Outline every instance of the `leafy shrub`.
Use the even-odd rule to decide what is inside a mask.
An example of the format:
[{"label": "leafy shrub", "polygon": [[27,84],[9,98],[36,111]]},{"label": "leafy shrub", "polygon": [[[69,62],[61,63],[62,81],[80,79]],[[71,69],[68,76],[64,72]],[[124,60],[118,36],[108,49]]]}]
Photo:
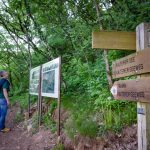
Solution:
[{"label": "leafy shrub", "polygon": [[34,113],[32,117],[32,134],[34,134],[38,132],[38,117],[37,113]]},{"label": "leafy shrub", "polygon": [[46,129],[50,129],[52,133],[55,133],[57,129],[56,124],[56,123],[47,112],[42,118],[42,121]]},{"label": "leafy shrub", "polygon": [[55,146],[54,146],[53,150],[65,150],[65,148],[63,144],[60,143],[58,144]]},{"label": "leafy shrub", "polygon": [[42,117],[42,121],[44,125],[47,129],[50,129],[52,133],[56,132],[57,128],[56,126],[56,122],[53,120],[52,115],[54,111],[55,110],[57,105],[57,101],[52,101],[49,107],[49,109],[47,113],[43,115],[45,116]]},{"label": "leafy shrub", "polygon": [[23,121],[24,118],[23,117],[21,113],[19,112],[17,112],[15,116],[14,121],[15,123],[19,123],[19,122]]}]

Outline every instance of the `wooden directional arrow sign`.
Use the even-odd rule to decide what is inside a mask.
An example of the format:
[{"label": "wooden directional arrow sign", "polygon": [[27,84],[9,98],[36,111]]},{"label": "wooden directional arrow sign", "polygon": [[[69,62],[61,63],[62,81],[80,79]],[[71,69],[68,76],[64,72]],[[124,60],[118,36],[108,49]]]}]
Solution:
[{"label": "wooden directional arrow sign", "polygon": [[92,35],[92,48],[110,49],[121,50],[136,50],[136,36],[135,32],[128,32],[116,31],[118,32],[114,31],[96,31],[98,32],[93,32]]},{"label": "wooden directional arrow sign", "polygon": [[144,50],[137,53],[132,54],[126,57],[120,59],[113,63],[112,68],[112,74],[113,78],[118,78],[132,75],[136,75],[144,73],[146,73],[150,72],[150,49],[146,48],[148,49],[144,49]]},{"label": "wooden directional arrow sign", "polygon": [[130,80],[124,80],[116,81],[112,87],[111,90],[111,92],[116,100],[125,100],[134,101],[138,102],[136,101],[145,102],[150,102],[150,78],[140,78],[142,79]]}]

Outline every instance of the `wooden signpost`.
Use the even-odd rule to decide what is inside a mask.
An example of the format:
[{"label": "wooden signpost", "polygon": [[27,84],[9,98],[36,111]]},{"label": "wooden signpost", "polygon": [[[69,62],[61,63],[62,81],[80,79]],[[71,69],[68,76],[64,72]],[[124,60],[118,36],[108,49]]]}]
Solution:
[{"label": "wooden signpost", "polygon": [[42,75],[41,77],[42,70],[42,66],[40,66],[40,70],[39,79],[39,85],[38,89],[39,87],[38,92],[38,106],[37,104],[38,108],[38,126],[40,127],[41,126],[42,112],[42,100],[41,89]]},{"label": "wooden signpost", "polygon": [[[136,34],[132,32],[93,32],[92,41],[92,47],[95,48],[107,49],[134,50],[136,49],[136,53],[120,59],[113,63],[112,70],[112,74],[113,78],[118,78],[133,75],[140,75],[134,80],[126,80],[116,81],[113,86],[112,85],[111,91],[115,99],[120,100],[126,100],[133,101],[137,102],[137,110],[138,132],[138,150],[150,150],[150,76],[147,74],[150,73],[150,23],[142,23],[136,27]],[[136,47],[135,45],[136,42]]]},{"label": "wooden signpost", "polygon": [[113,63],[112,68],[112,77],[114,78],[118,78],[132,75],[136,75],[145,73],[150,72],[150,49],[147,48],[140,52],[135,53],[128,56],[120,59]]},{"label": "wooden signpost", "polygon": [[59,88],[58,95],[58,104],[57,102],[58,108],[58,118],[57,131],[57,135],[60,136],[61,130],[61,95],[60,91],[61,87],[61,57],[59,57],[59,72],[58,85],[58,90]]},{"label": "wooden signpost", "polygon": [[[137,113],[138,127],[138,150],[150,150],[150,103],[137,102],[137,110],[141,110],[146,113],[144,114]],[[146,48],[150,48],[150,23],[142,23],[136,27],[136,46],[137,52],[142,51]],[[141,76],[138,77],[140,78],[144,78],[147,76],[143,75]]]},{"label": "wooden signpost", "polygon": [[107,49],[111,49],[128,50],[136,50],[136,33],[134,32],[125,32],[119,31],[121,32],[115,31],[96,31],[98,32],[93,32],[92,35],[92,48],[98,48]]},{"label": "wooden signpost", "polygon": [[134,101],[139,102],[137,101],[144,102],[150,102],[150,78],[144,78],[144,79],[128,80],[124,80],[116,81],[111,89],[111,91],[113,95],[116,100],[125,100]]}]

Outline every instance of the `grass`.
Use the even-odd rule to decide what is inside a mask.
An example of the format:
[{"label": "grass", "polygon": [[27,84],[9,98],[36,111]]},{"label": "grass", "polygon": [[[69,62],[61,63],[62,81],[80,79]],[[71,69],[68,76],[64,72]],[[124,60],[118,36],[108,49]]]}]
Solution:
[{"label": "grass", "polygon": [[16,123],[18,123],[24,120],[23,115],[19,112],[18,111],[14,119],[15,124]]},{"label": "grass", "polygon": [[[16,104],[14,103],[19,103],[21,108],[22,109],[26,109],[27,111],[28,105],[29,94],[27,93],[24,93],[20,94],[14,95],[10,97],[11,105]],[[37,100],[37,96],[30,96],[31,105],[32,104],[34,104]]]},{"label": "grass", "polygon": [[46,113],[42,118],[43,118],[42,121],[46,129],[50,129],[52,133],[55,133],[57,129],[56,124],[56,122],[51,118],[52,117],[48,115],[50,114]]},{"label": "grass", "polygon": [[52,115],[57,106],[57,101],[53,100],[55,101],[52,101],[50,105],[47,113],[43,115],[45,116],[42,117],[42,121],[46,129],[50,129],[52,133],[55,133],[57,129],[56,124],[57,123],[53,120]]},{"label": "grass", "polygon": [[60,143],[58,144],[55,146],[54,146],[53,150],[65,150],[65,148],[63,144]]},{"label": "grass", "polygon": [[32,116],[32,134],[34,134],[38,132],[38,117],[37,113],[33,113],[35,114]]},{"label": "grass", "polygon": [[130,125],[136,122],[136,104],[133,102],[121,101],[117,101],[112,99],[110,94],[108,93],[106,89],[104,93],[103,91],[102,97],[101,94],[98,99],[97,99],[76,93],[74,97],[73,95],[64,96],[62,102],[63,107],[69,111],[71,115],[69,117],[65,123],[64,129],[66,133],[70,138],[74,138],[75,134],[79,134],[83,136],[87,136],[91,137],[102,136],[106,134],[110,131],[115,132],[120,132],[123,127]]},{"label": "grass", "polygon": [[[134,102],[120,101],[113,100],[108,90],[107,89],[103,89],[100,95],[96,96],[95,95],[89,96],[89,94],[85,93],[75,93],[65,94],[62,98],[62,107],[69,112],[69,114],[68,118],[64,124],[64,130],[67,134],[69,137],[74,138],[75,135],[79,134],[83,136],[87,136],[91,137],[102,136],[110,131],[116,132],[120,132],[123,127],[126,126],[130,125],[136,122],[136,105]],[[56,122],[53,120],[52,115],[57,106],[57,101],[53,100],[50,104],[49,109],[47,113],[43,115],[42,120],[43,123],[46,129],[50,129],[53,133],[56,132]],[[18,102],[23,110],[28,108],[28,93],[23,93],[25,94],[18,95],[11,97],[12,103]],[[33,120],[35,127],[34,127],[36,130],[37,126],[37,116],[33,116]],[[32,104],[36,102],[37,98],[36,96],[31,96],[31,102]],[[20,115],[21,114],[17,114],[15,120],[18,121],[22,119]]]},{"label": "grass", "polygon": [[[50,105],[49,110],[46,114],[43,115],[42,120],[43,123],[46,129],[50,129],[52,133],[56,132],[57,128],[56,126],[56,122],[52,119],[52,114],[55,109],[56,109],[57,105],[57,101],[52,101]],[[10,98],[11,100],[11,104],[14,105],[15,103],[19,103],[19,104],[21,108],[21,110],[27,110],[28,106],[28,101],[29,95],[28,93],[24,93],[22,94],[14,95]],[[38,117],[36,113],[35,113],[32,118],[32,125],[33,131],[31,132],[36,133],[38,129]],[[19,122],[23,120],[22,114],[21,113],[17,113],[15,117],[15,122]],[[37,100],[37,96],[33,96],[29,97],[31,98],[31,105],[35,103]],[[46,100],[45,101],[46,103]]]}]

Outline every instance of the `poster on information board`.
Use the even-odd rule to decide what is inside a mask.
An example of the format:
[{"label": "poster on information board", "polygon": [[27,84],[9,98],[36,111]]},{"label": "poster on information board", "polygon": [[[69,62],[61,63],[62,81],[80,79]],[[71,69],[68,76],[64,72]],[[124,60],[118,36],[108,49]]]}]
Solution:
[{"label": "poster on information board", "polygon": [[58,97],[59,92],[60,88],[59,90],[60,73],[60,67],[59,69],[60,65],[59,66],[60,62],[60,58],[57,58],[49,62],[42,65],[42,78],[41,95],[47,97],[59,98]]},{"label": "poster on information board", "polygon": [[40,71],[40,66],[37,67],[32,69],[31,68],[30,75],[30,86],[29,93],[32,95],[38,95],[39,91],[39,85]]}]

